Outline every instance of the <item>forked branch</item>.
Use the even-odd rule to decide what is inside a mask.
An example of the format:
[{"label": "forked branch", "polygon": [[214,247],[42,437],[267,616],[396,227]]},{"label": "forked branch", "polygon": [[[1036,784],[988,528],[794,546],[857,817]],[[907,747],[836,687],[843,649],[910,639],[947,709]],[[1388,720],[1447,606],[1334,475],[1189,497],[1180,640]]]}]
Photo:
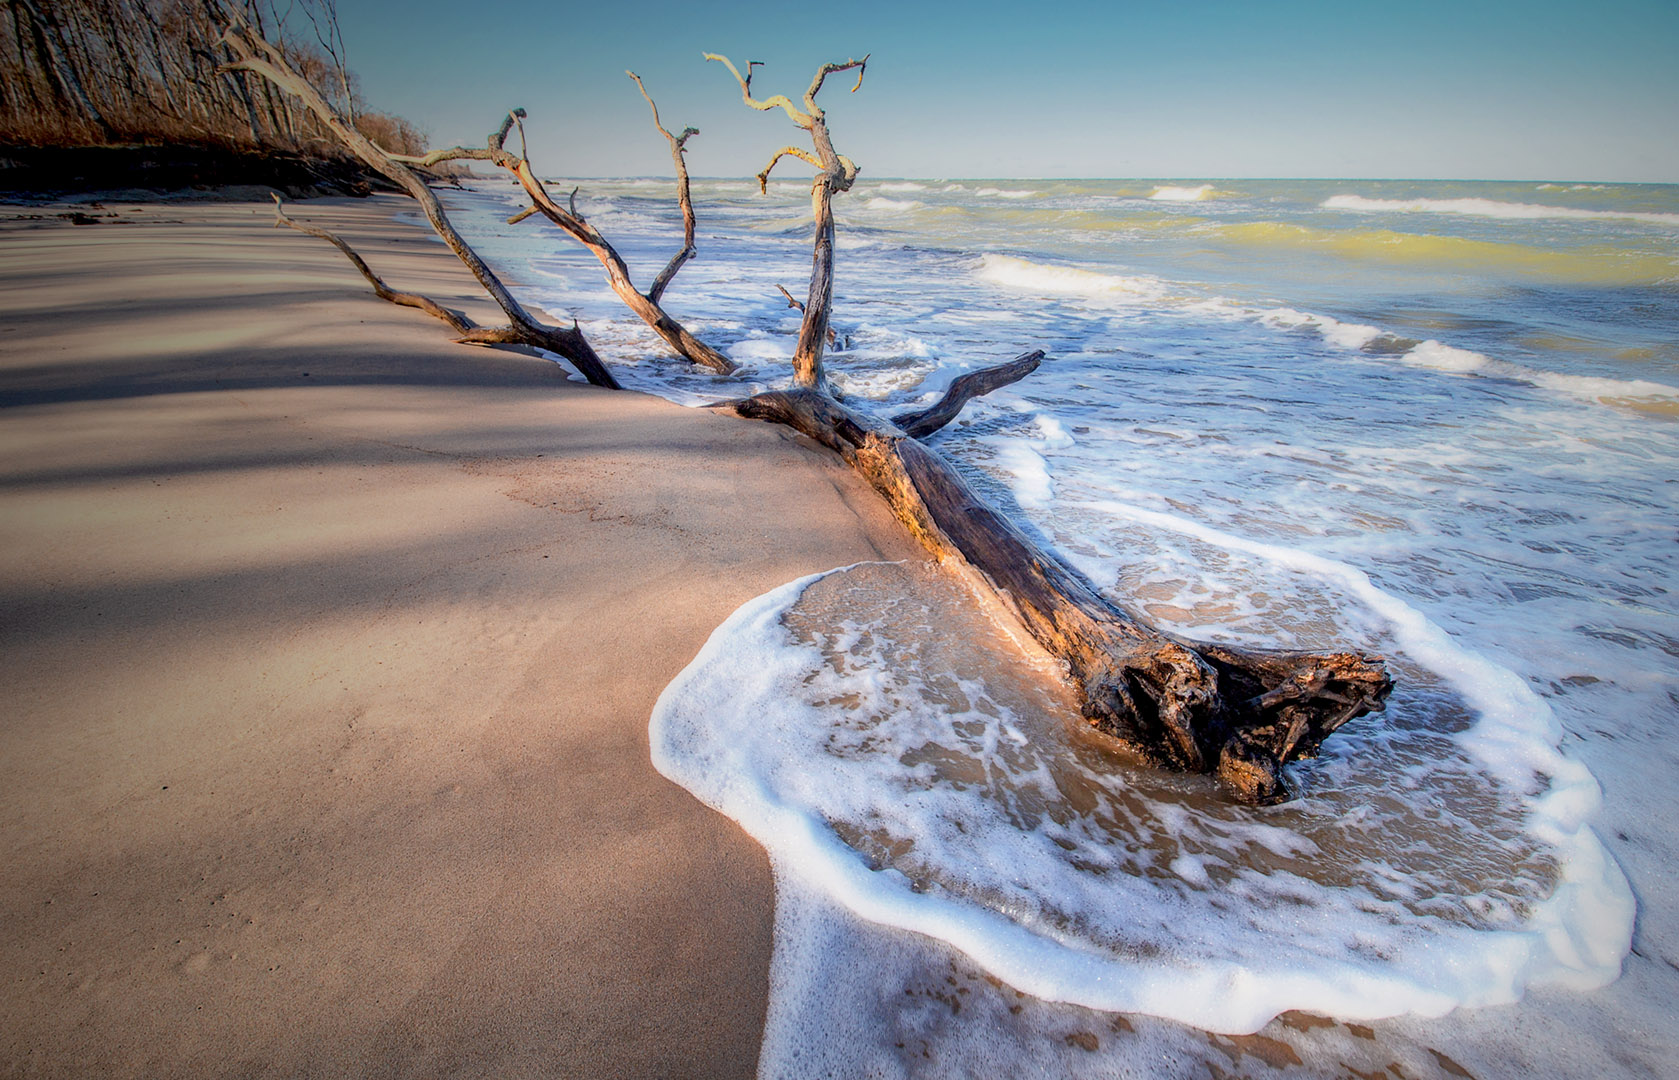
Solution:
[{"label": "forked branch", "polygon": [[705,53],[703,59],[723,63],[739,84],[744,104],[756,110],[765,112],[780,107],[796,125],[807,130],[811,127],[813,115],[801,112],[786,95],[778,94],[763,100],[753,99],[750,88],[751,68],[761,66],[761,62],[751,61],[748,66],[748,75],[743,77],[733,63],[725,55]]},{"label": "forked branch", "polygon": [[783,156],[794,156],[818,169],[812,185],[814,228],[811,282],[792,363],[796,385],[827,392],[827,380],[822,366],[823,352],[831,337],[829,319],[832,295],[834,228],[831,197],[852,188],[858,173],[857,165],[834,150],[826,125],[825,114],[814,101],[828,75],[854,68],[859,69],[858,87],[868,58],[824,65],[816,73],[805,96],[806,111],[801,111],[781,94],[761,101],[752,97],[750,83],[724,55],[706,53],[706,59],[722,63],[735,76],[746,105],[763,112],[780,106],[800,128],[810,133],[811,151],[789,146],[779,149],[759,176],[761,192],[767,192],[767,176]]},{"label": "forked branch", "polygon": [[[553,351],[570,361],[593,384],[615,389],[620,387],[578,328],[556,328],[543,325],[526,311],[499,278],[457,232],[436,195],[407,164],[394,158],[348,123],[304,76],[292,66],[281,50],[253,30],[242,18],[235,18],[221,39],[237,59],[227,69],[249,71],[268,80],[283,91],[297,98],[345,147],[372,168],[391,179],[417,201],[433,229],[510,319],[507,334],[521,344]],[[458,156],[477,156],[464,151]],[[503,124],[503,138],[509,124]]]},{"label": "forked branch", "polygon": [[827,76],[854,68],[858,70],[857,79],[850,92],[855,93],[862,85],[867,63],[871,54],[867,54],[860,60],[848,60],[842,63],[828,63],[818,70],[804,98],[804,103],[812,115],[821,116],[822,112],[815,102],[815,97],[820,91]]},{"label": "forked branch", "polygon": [[[657,105],[648,93],[640,76],[633,71],[626,71],[627,75],[633,80],[651,109],[655,127],[667,139],[676,171],[678,199],[684,222],[684,245],[657,276],[645,295],[651,303],[657,304],[670,282],[683,265],[697,254],[695,243],[696,219],[691,200],[689,177],[685,159],[686,143],[691,136],[700,134],[697,128],[685,127],[680,135],[673,135],[661,122]],[[575,214],[574,200],[571,211]]]},{"label": "forked branch", "polygon": [[461,335],[469,334],[479,329],[476,324],[462,313],[446,308],[423,295],[392,290],[351,246],[336,235],[323,229],[294,220],[285,213],[281,197],[273,193],[276,218],[274,227],[285,227],[328,242],[340,250],[371,285],[380,298],[397,305],[415,308],[440,319]]},{"label": "forked branch", "polygon": [[[622,301],[679,354],[718,373],[731,374],[737,366],[718,351],[700,341],[661,307],[657,292],[642,293],[634,284],[626,264],[614,247],[576,211],[574,189],[568,207],[560,206],[535,174],[527,157],[514,155],[505,148],[505,141],[516,122],[523,132],[524,109],[514,109],[488,140],[485,151],[469,151],[464,148],[439,152],[482,157],[511,173],[531,200],[533,208],[595,254],[607,274],[610,285]],[[676,272],[667,267],[670,276]],[[669,276],[663,275],[668,286]]]}]

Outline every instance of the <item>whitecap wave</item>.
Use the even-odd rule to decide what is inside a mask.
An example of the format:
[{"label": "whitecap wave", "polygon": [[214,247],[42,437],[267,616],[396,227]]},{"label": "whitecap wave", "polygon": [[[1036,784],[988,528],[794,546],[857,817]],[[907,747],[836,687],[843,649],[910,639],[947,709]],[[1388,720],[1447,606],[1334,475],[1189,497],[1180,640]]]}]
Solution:
[{"label": "whitecap wave", "polygon": [[1172,202],[1192,202],[1205,201],[1214,197],[1215,190],[1213,184],[1203,184],[1195,187],[1164,185],[1156,187],[1148,197],[1151,201]]},{"label": "whitecap wave", "polygon": [[1115,275],[1071,267],[1045,265],[1016,257],[989,253],[981,257],[978,276],[989,283],[1041,294],[1076,295],[1122,302],[1157,301],[1167,296],[1166,283],[1155,277],[1144,275]]},{"label": "whitecap wave", "polygon": [[1480,198],[1428,199],[1395,200],[1370,198],[1348,194],[1330,196],[1320,205],[1325,209],[1375,213],[1425,213],[1465,215],[1507,219],[1628,220],[1679,228],[1679,214],[1611,209],[1590,209],[1509,202]]},{"label": "whitecap wave", "polygon": [[1679,387],[1648,380],[1635,380],[1579,375],[1542,370],[1429,339],[1412,343],[1373,326],[1341,322],[1329,316],[1282,308],[1258,312],[1257,321],[1277,329],[1305,329],[1314,331],[1333,344],[1351,350],[1371,351],[1379,344],[1398,344],[1380,351],[1394,354],[1402,363],[1451,374],[1478,375],[1515,380],[1582,399],[1612,404],[1652,404],[1679,401]]}]

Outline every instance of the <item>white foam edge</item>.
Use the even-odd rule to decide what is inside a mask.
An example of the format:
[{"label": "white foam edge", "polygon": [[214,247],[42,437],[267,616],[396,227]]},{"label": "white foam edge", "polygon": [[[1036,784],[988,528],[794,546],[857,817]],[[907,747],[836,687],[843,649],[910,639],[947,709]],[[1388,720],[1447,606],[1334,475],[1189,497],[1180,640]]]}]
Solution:
[{"label": "white foam edge", "polygon": [[1536,907],[1528,922],[1535,952],[1529,963],[1526,982],[1590,990],[1613,981],[1629,948],[1637,906],[1625,875],[1587,823],[1601,806],[1601,788],[1587,767],[1562,755],[1556,746],[1563,732],[1550,707],[1519,675],[1460,644],[1419,610],[1377,587],[1363,570],[1318,555],[1227,533],[1188,519],[1108,499],[1078,503],[1084,508],[1125,517],[1330,580],[1388,622],[1402,651],[1443,677],[1480,716],[1475,724],[1456,738],[1495,779],[1521,790],[1537,775],[1549,781],[1543,793],[1530,799],[1526,831],[1558,854],[1559,881],[1553,895]]},{"label": "white foam edge", "polygon": [[[670,733],[679,705],[709,713],[733,711],[742,678],[715,679],[709,669],[740,655],[752,655],[756,678],[809,660],[809,650],[788,646],[779,618],[814,582],[852,566],[805,576],[746,602],[712,633],[696,657],[661,693],[648,723],[652,763],[658,771],[743,827],[767,849],[777,873],[831,898],[863,919],[944,940],[1003,981],[1036,997],[1111,1012],[1145,1013],[1225,1034],[1253,1033],[1283,1011],[1298,1010],[1354,1020],[1371,1020],[1408,1013],[1433,1018],[1460,1006],[1507,1004],[1518,999],[1527,986],[1546,983],[1587,990],[1612,982],[1629,947],[1635,906],[1626,878],[1583,820],[1598,806],[1599,790],[1589,771],[1555,751],[1555,717],[1514,674],[1458,647],[1419,612],[1378,590],[1362,572],[1317,556],[1244,539],[1142,508],[1104,502],[1089,504],[1329,575],[1391,620],[1399,641],[1453,682],[1486,715],[1461,739],[1491,766],[1510,765],[1497,750],[1514,749],[1519,760],[1551,777],[1550,789],[1533,803],[1528,828],[1558,853],[1559,882],[1552,896],[1536,907],[1523,930],[1446,934],[1423,954],[1428,982],[1356,963],[1317,962],[1310,971],[1260,970],[1236,963],[1140,964],[1094,954],[1072,943],[1040,935],[995,912],[933,892],[917,893],[897,870],[875,871],[816,814],[779,803],[761,779],[746,768],[689,770]],[[1513,708],[1510,702],[1529,699],[1539,707],[1530,714]],[[726,761],[736,752],[725,746],[708,748]],[[1537,735],[1530,715],[1543,718]]]},{"label": "white foam edge", "polygon": [[[1453,376],[1483,375],[1511,379],[1587,401],[1613,404],[1621,402],[1654,402],[1679,399],[1679,387],[1649,380],[1571,374],[1541,370],[1429,339],[1421,341],[1396,357],[1400,363]],[[1344,323],[1330,316],[1304,312],[1289,308],[1255,309],[1230,301],[1215,300],[1198,303],[1195,308],[1216,316],[1252,319],[1275,330],[1311,329],[1333,345],[1357,352],[1386,334],[1381,328],[1364,324]]]}]

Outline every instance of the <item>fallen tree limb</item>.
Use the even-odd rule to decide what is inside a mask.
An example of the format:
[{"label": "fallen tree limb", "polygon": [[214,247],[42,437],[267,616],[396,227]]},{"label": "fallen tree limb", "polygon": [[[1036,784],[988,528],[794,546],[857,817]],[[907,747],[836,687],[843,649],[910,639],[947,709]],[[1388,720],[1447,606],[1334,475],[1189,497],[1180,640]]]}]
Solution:
[{"label": "fallen tree limb", "polygon": [[332,244],[341,251],[372,286],[376,295],[391,303],[421,310],[443,321],[460,334],[468,334],[479,330],[476,324],[462,313],[444,307],[422,295],[393,290],[375,273],[355,250],[338,236],[320,228],[296,221],[285,214],[282,200],[278,194],[273,194],[276,216],[275,227],[286,227]]},{"label": "fallen tree limb", "polygon": [[952,421],[968,401],[1020,380],[1036,370],[1044,357],[1043,350],[1034,350],[1006,363],[967,373],[955,379],[940,400],[928,408],[894,417],[891,421],[912,438],[922,438],[937,431]]},{"label": "fallen tree limb", "polygon": [[[280,50],[241,22],[233,23],[223,37],[238,59],[229,68],[252,71],[298,97],[351,152],[398,184],[419,202],[433,228],[510,318],[510,331],[493,333],[494,338],[551,349],[573,362],[592,384],[620,388],[578,328],[550,328],[536,321],[517,301],[452,226],[438,199],[410,166],[425,168],[456,160],[486,160],[512,173],[532,200],[533,208],[590,249],[606,269],[610,284],[619,297],[681,356],[725,375],[737,369],[731,360],[696,338],[662,308],[657,299],[664,285],[646,295],[635,289],[626,265],[615,249],[574,210],[560,207],[548,194],[523,154],[516,156],[505,149],[505,140],[516,123],[523,140],[523,109],[514,109],[481,148],[451,147],[418,156],[390,154],[349,125],[288,61]],[[661,276],[665,286],[682,263],[678,261]],[[683,185],[679,193],[689,217],[693,213]],[[684,134],[673,151],[680,162]]]},{"label": "fallen tree limb", "polygon": [[230,26],[222,38],[237,59],[229,68],[249,71],[269,80],[286,93],[296,96],[347,149],[394,182],[417,201],[435,232],[474,276],[509,319],[509,327],[495,332],[496,340],[481,343],[512,343],[547,349],[569,360],[592,384],[615,389],[621,388],[578,328],[547,327],[531,316],[455,229],[433,191],[404,162],[380,148],[345,121],[308,81],[290,65],[281,50],[239,21]]},{"label": "fallen tree limb", "polygon": [[1270,803],[1288,797],[1281,767],[1288,761],[1315,754],[1324,739],[1351,718],[1382,708],[1391,686],[1379,659],[1354,652],[1315,653],[1253,650],[1189,642],[1155,629],[1111,601],[979,497],[948,462],[895,425],[860,412],[813,388],[770,392],[719,406],[744,417],[782,423],[834,450],[868,480],[922,543],[940,559],[958,559],[978,571],[1031,635],[1066,664],[1089,724],[1156,764],[1186,771],[1214,773],[1239,800]]}]

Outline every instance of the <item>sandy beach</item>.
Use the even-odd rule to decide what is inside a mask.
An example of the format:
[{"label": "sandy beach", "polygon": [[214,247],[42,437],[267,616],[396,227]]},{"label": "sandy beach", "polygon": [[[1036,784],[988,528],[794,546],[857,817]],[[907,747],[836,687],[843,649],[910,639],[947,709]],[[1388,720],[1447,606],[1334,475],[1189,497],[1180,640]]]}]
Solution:
[{"label": "sandy beach", "polygon": [[[0,209],[0,795],[1,1057],[16,1076],[337,1075],[751,1076],[766,1004],[774,887],[763,851],[734,825],[652,771],[646,722],[656,696],[737,604],[806,573],[865,559],[920,557],[871,492],[846,468],[783,430],[581,385],[548,361],[454,345],[441,323],[377,301],[337,251],[270,225],[270,208],[249,202],[84,206],[95,225],[76,226],[56,208]],[[345,234],[391,282],[491,318],[469,277],[430,236],[392,219],[405,201],[389,197],[299,203],[293,214]]]}]

